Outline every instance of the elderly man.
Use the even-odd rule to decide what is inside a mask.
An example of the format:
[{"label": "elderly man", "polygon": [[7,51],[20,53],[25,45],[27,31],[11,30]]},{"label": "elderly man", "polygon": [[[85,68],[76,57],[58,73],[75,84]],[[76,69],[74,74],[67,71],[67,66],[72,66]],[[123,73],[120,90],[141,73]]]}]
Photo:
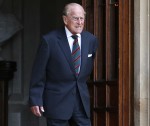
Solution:
[{"label": "elderly man", "polygon": [[39,116],[43,115],[46,117],[48,126],[68,126],[70,118],[74,123],[75,125],[80,126],[91,126],[90,115],[90,99],[87,85],[86,81],[92,70],[95,55],[97,46],[97,38],[93,35],[87,31],[83,31],[85,19],[85,12],[82,6],[76,3],[69,3],[64,7],[63,16],[63,20],[65,25],[63,28],[52,31],[47,34],[43,36],[40,47],[39,47],[33,68],[31,80],[30,93],[29,98],[31,109],[34,115]]}]

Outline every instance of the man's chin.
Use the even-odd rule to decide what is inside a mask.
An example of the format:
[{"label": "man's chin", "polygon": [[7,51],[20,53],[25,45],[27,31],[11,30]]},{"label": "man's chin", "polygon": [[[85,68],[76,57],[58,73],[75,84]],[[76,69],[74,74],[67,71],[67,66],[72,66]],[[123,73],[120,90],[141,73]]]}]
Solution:
[{"label": "man's chin", "polygon": [[78,30],[77,29],[76,34],[80,34],[82,31],[83,30]]}]

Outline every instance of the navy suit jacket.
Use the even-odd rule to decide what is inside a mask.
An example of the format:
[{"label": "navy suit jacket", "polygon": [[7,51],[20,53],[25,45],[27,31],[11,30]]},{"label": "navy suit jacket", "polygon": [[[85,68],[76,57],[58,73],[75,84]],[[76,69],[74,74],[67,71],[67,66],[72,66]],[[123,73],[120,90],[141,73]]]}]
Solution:
[{"label": "navy suit jacket", "polygon": [[42,41],[38,50],[33,67],[30,86],[30,92],[29,96],[30,106],[44,106],[45,112],[44,111],[44,116],[49,117],[53,119],[68,119],[70,118],[73,111],[74,103],[75,98],[74,95],[76,92],[76,86],[78,87],[79,93],[87,116],[90,117],[90,99],[88,89],[86,82],[88,77],[91,73],[93,66],[94,57],[96,52],[97,44],[97,38],[93,35],[87,31],[83,31],[81,34],[81,66],[79,75],[77,78],[76,76],[74,68],[72,61],[71,53],[70,49],[64,28],[60,29],[58,29],[47,34],[43,36]]}]

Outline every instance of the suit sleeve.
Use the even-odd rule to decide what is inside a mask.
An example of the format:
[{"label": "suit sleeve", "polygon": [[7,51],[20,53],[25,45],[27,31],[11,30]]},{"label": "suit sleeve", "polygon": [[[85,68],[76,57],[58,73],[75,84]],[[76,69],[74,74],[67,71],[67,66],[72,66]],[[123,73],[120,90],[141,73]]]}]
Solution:
[{"label": "suit sleeve", "polygon": [[41,43],[37,52],[35,60],[33,66],[31,77],[29,93],[29,102],[30,106],[41,106],[43,105],[43,101],[42,97],[45,83],[46,75],[46,67],[49,56],[49,47],[47,42],[43,39],[42,39]]}]

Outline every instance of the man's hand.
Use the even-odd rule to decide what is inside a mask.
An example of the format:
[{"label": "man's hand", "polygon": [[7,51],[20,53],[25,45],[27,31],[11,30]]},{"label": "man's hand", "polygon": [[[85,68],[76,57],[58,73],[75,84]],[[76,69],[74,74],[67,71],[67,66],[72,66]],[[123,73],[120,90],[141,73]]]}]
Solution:
[{"label": "man's hand", "polygon": [[44,112],[44,110],[43,106],[32,106],[31,109],[32,113],[37,116],[40,117],[42,116],[42,112]]}]

